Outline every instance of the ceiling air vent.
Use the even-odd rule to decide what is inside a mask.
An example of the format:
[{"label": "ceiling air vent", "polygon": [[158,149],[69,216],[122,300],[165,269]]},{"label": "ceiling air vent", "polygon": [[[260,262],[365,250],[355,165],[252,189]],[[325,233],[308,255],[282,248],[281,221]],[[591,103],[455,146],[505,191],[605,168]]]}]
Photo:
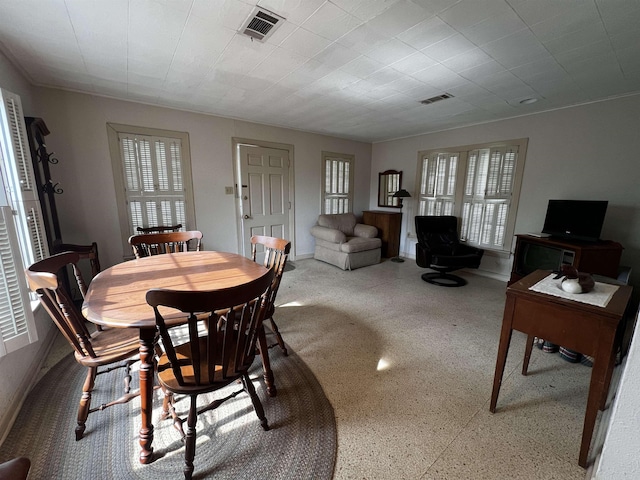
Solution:
[{"label": "ceiling air vent", "polygon": [[264,41],[283,23],[285,19],[267,10],[257,7],[243,24],[240,30],[242,33],[260,41]]},{"label": "ceiling air vent", "polygon": [[432,97],[428,99],[422,100],[420,103],[425,105],[430,104],[447,99],[452,98],[453,98],[453,95],[446,93],[444,93],[444,94]]}]

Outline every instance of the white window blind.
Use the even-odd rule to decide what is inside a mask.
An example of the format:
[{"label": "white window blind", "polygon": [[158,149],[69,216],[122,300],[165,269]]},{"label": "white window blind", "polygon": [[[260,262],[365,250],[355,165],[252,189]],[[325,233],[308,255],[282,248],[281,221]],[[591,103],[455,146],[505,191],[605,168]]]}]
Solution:
[{"label": "white window blind", "polygon": [[182,146],[181,139],[120,133],[119,137],[125,182],[125,192],[130,228],[129,235],[135,235],[137,227],[166,226],[181,224],[186,228],[185,186],[183,185]]},{"label": "white window blind", "polygon": [[422,157],[422,164],[419,189],[419,198],[418,215],[453,215],[455,205],[456,183],[456,175],[459,157],[459,153],[439,153],[435,152]]},{"label": "white window blind", "polygon": [[37,336],[24,272],[25,267],[49,255],[38,195],[37,185],[34,184],[34,176],[22,107],[19,96],[0,88],[1,103],[0,108],[0,167],[3,190],[0,199],[1,216],[0,221],[0,265],[2,276],[0,283],[0,356],[8,353],[37,340]]},{"label": "white window blind", "polygon": [[500,249],[504,246],[506,227],[511,200],[518,150],[518,146],[503,146],[490,148],[471,150],[468,155],[462,211],[461,239],[484,247]]},{"label": "white window blind", "polygon": [[457,147],[440,151],[419,152],[419,169],[418,189],[420,193],[418,215],[454,215],[461,219],[460,240],[482,248],[506,252],[510,251],[515,223],[515,214],[523,171],[527,139],[520,139],[502,143]]},{"label": "white window blind", "polygon": [[25,278],[23,265],[18,247],[19,243],[16,234],[11,207],[3,206],[0,209],[0,338],[0,356],[10,353],[37,340],[37,335]]},{"label": "white window blind", "polygon": [[331,154],[323,152],[323,177],[324,181],[323,192],[323,214],[330,214],[347,213],[353,211],[353,169],[354,157],[350,155]]}]

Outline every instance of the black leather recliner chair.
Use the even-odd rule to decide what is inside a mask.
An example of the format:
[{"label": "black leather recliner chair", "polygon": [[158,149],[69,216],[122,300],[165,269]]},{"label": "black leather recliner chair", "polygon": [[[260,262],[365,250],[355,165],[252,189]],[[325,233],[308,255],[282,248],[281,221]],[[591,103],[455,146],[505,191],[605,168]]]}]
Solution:
[{"label": "black leather recliner chair", "polygon": [[421,278],[426,282],[441,286],[458,287],[467,284],[466,280],[449,272],[463,268],[479,268],[484,250],[459,243],[457,223],[458,219],[454,216],[415,216],[415,223],[418,242],[416,246],[416,262],[418,266],[432,269],[437,271],[423,274]]}]

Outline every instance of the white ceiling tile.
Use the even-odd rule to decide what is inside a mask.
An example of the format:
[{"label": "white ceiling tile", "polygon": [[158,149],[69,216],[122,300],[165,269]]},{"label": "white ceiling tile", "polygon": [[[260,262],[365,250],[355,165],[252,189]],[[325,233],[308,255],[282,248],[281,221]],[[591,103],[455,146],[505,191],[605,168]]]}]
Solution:
[{"label": "white ceiling tile", "polygon": [[602,22],[597,8],[594,3],[583,3],[574,7],[569,11],[554,16],[529,26],[538,39],[544,42],[552,39],[575,31],[593,28],[596,23],[603,29]]},{"label": "white ceiling tile", "polygon": [[407,44],[419,50],[423,49],[439,42],[456,34],[456,30],[437,17],[425,20],[404,32],[397,35],[397,38]]},{"label": "white ceiling tile", "polygon": [[526,82],[539,77],[548,77],[553,76],[557,78],[565,76],[566,72],[554,58],[547,58],[526,64],[510,69],[510,72],[517,76],[519,78]]},{"label": "white ceiling tile", "polygon": [[277,48],[250,72],[251,75],[266,79],[271,80],[276,82],[292,72],[306,62],[307,58],[288,51],[281,48]]},{"label": "white ceiling tile", "polygon": [[448,69],[442,65],[438,64],[413,74],[412,77],[417,79],[432,86],[438,87],[444,90],[453,86],[467,83],[468,80],[462,77],[456,73]]},{"label": "white ceiling tile", "polygon": [[558,15],[564,14],[581,5],[592,4],[594,0],[573,0],[569,2],[554,0],[537,0],[533,2],[529,0],[506,0],[521,18],[529,25],[533,25],[540,22]]},{"label": "white ceiling tile", "polygon": [[270,54],[276,47],[274,45],[258,42],[252,42],[247,36],[236,34],[229,43],[224,51],[215,64],[215,68],[228,71],[233,71],[241,74],[245,74],[249,71],[266,56]]},{"label": "white ceiling tile", "polygon": [[185,30],[179,39],[173,52],[175,57],[177,57],[184,62],[193,62],[197,61],[213,64],[218,58],[233,39],[236,34],[234,30],[222,27],[213,28],[204,20],[198,17],[191,15],[187,21]]},{"label": "white ceiling tile", "polygon": [[379,86],[388,84],[395,81],[400,80],[406,76],[397,71],[390,68],[391,67],[386,67],[378,71],[367,77],[366,76],[366,80],[374,84]]},{"label": "white ceiling tile", "polygon": [[601,17],[608,31],[613,32],[637,31],[640,20],[640,4],[635,0],[611,2],[610,0],[596,0]]},{"label": "white ceiling tile", "polygon": [[308,58],[311,58],[329,46],[332,42],[329,40],[302,28],[298,28],[280,44],[280,48],[290,51]]},{"label": "white ceiling tile", "polygon": [[492,58],[479,48],[477,47],[442,61],[443,65],[452,70],[459,73],[489,62],[495,62]]},{"label": "white ceiling tile", "polygon": [[337,90],[343,89],[360,80],[359,78],[340,71],[336,71],[314,82],[309,87],[325,94]]},{"label": "white ceiling tile", "polygon": [[364,54],[376,49],[390,40],[388,36],[383,35],[371,28],[366,24],[362,24],[339,39],[338,43],[357,52]]},{"label": "white ceiling tile", "polygon": [[302,27],[314,33],[330,40],[336,40],[355,28],[360,24],[360,20],[331,3],[327,2],[301,25]]},{"label": "white ceiling tile", "polygon": [[530,31],[526,30],[522,30],[513,34],[495,41],[483,45],[483,50],[498,62],[509,68],[528,63],[540,59],[549,55],[546,49],[541,45]]},{"label": "white ceiling tile", "polygon": [[334,68],[340,68],[360,56],[359,53],[349,49],[338,43],[334,43],[313,57],[314,60]]},{"label": "white ceiling tile", "polygon": [[[194,0],[191,4],[190,18],[195,17],[209,25],[213,31],[215,26],[223,26],[237,31],[252,12],[255,7],[250,4],[235,0]],[[75,0],[79,2],[85,0]]]},{"label": "white ceiling tile", "polygon": [[367,21],[382,13],[400,0],[332,0],[332,2],[344,10],[352,14],[363,21]]},{"label": "white ceiling tile", "polygon": [[595,23],[592,27],[574,31],[547,41],[543,42],[548,51],[553,55],[555,55],[572,50],[583,47],[590,44],[599,44],[601,45],[609,43],[609,38],[607,33],[601,23]]},{"label": "white ceiling tile", "polygon": [[366,53],[368,57],[383,63],[386,64],[390,64],[402,59],[416,52],[414,48],[403,43],[396,39],[392,39],[387,42],[380,45],[377,48]]},{"label": "white ceiling tile", "polygon": [[410,75],[414,73],[425,69],[438,63],[437,61],[427,56],[421,52],[416,52],[396,62],[395,62],[390,65],[394,69],[406,74]]},{"label": "white ceiling tile", "polygon": [[493,17],[487,18],[480,22],[470,26],[466,27],[460,29],[461,33],[469,40],[477,45],[481,46],[487,43],[510,35],[518,31],[528,27],[516,13],[508,9],[505,13]]},{"label": "white ceiling tile", "polygon": [[[252,121],[258,121],[370,141],[459,126],[465,122],[479,122],[640,91],[640,0],[259,0],[259,5],[287,18],[265,44],[236,33],[255,6],[255,0],[115,0],[95,3],[84,0],[5,0],[0,8],[0,48],[35,84],[71,89]],[[416,109],[413,102],[445,92],[453,93],[455,102],[428,109]],[[521,95],[537,96],[541,100],[529,108],[514,107]]]},{"label": "white ceiling tile", "polygon": [[439,17],[454,28],[458,29],[462,29],[478,23],[486,19],[499,16],[507,12],[510,8],[504,0],[462,0],[439,14]]},{"label": "white ceiling tile", "polygon": [[401,0],[396,3],[375,17],[368,21],[368,25],[373,29],[387,36],[394,37],[412,27],[431,16],[431,14],[421,7],[409,2],[405,0]]},{"label": "white ceiling tile", "polygon": [[500,72],[506,71],[505,67],[499,63],[494,60],[490,60],[490,61],[458,72],[460,75],[471,80],[478,77],[483,77],[489,75],[496,74]]},{"label": "white ceiling tile", "polygon": [[485,76],[487,77],[479,77],[473,80],[475,83],[494,93],[500,90],[500,88],[512,89],[524,84],[520,79],[507,70],[496,74]]},{"label": "white ceiling tile", "polygon": [[283,17],[294,24],[300,25],[325,3],[325,0],[307,0],[303,1],[297,0],[258,0],[257,5]]},{"label": "white ceiling tile", "polygon": [[361,55],[340,67],[341,70],[356,76],[362,79],[385,67],[385,65],[372,59],[363,55]]},{"label": "white ceiling tile", "polygon": [[413,77],[407,76],[402,76],[402,77],[388,83],[387,85],[397,91],[403,93],[407,93],[411,96],[417,90],[425,89],[426,85]]}]

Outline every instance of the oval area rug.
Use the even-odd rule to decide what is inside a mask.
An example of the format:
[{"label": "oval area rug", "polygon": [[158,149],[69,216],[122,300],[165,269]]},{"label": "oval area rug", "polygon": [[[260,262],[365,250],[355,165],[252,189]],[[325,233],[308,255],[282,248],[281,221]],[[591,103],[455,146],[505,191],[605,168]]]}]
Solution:
[{"label": "oval area rug", "polygon": [[[215,410],[198,415],[194,479],[332,479],[336,456],[336,428],[333,410],[316,378],[303,361],[291,349],[288,358],[274,348],[271,358],[278,394],[273,398],[267,397],[262,379],[262,366],[257,356],[250,374],[262,402],[271,430],[263,431],[246,392],[228,400]],[[76,443],[74,433],[78,403],[86,370],[78,364],[70,353],[55,365],[33,388],[0,450],[0,461],[23,455],[29,457],[32,463],[29,479],[140,479],[183,478],[184,446],[170,419],[160,420],[162,394],[159,389],[154,392],[154,461],[146,466],[138,462],[139,450],[140,405],[139,398],[89,415],[85,437]],[[91,407],[113,400],[123,392],[124,371],[120,369],[97,376]],[[199,396],[198,405],[206,405],[213,397],[220,398],[242,387],[233,384],[213,394]],[[181,416],[187,416],[189,401],[187,397],[177,400],[176,409]],[[137,388],[135,371],[132,388]]]}]

